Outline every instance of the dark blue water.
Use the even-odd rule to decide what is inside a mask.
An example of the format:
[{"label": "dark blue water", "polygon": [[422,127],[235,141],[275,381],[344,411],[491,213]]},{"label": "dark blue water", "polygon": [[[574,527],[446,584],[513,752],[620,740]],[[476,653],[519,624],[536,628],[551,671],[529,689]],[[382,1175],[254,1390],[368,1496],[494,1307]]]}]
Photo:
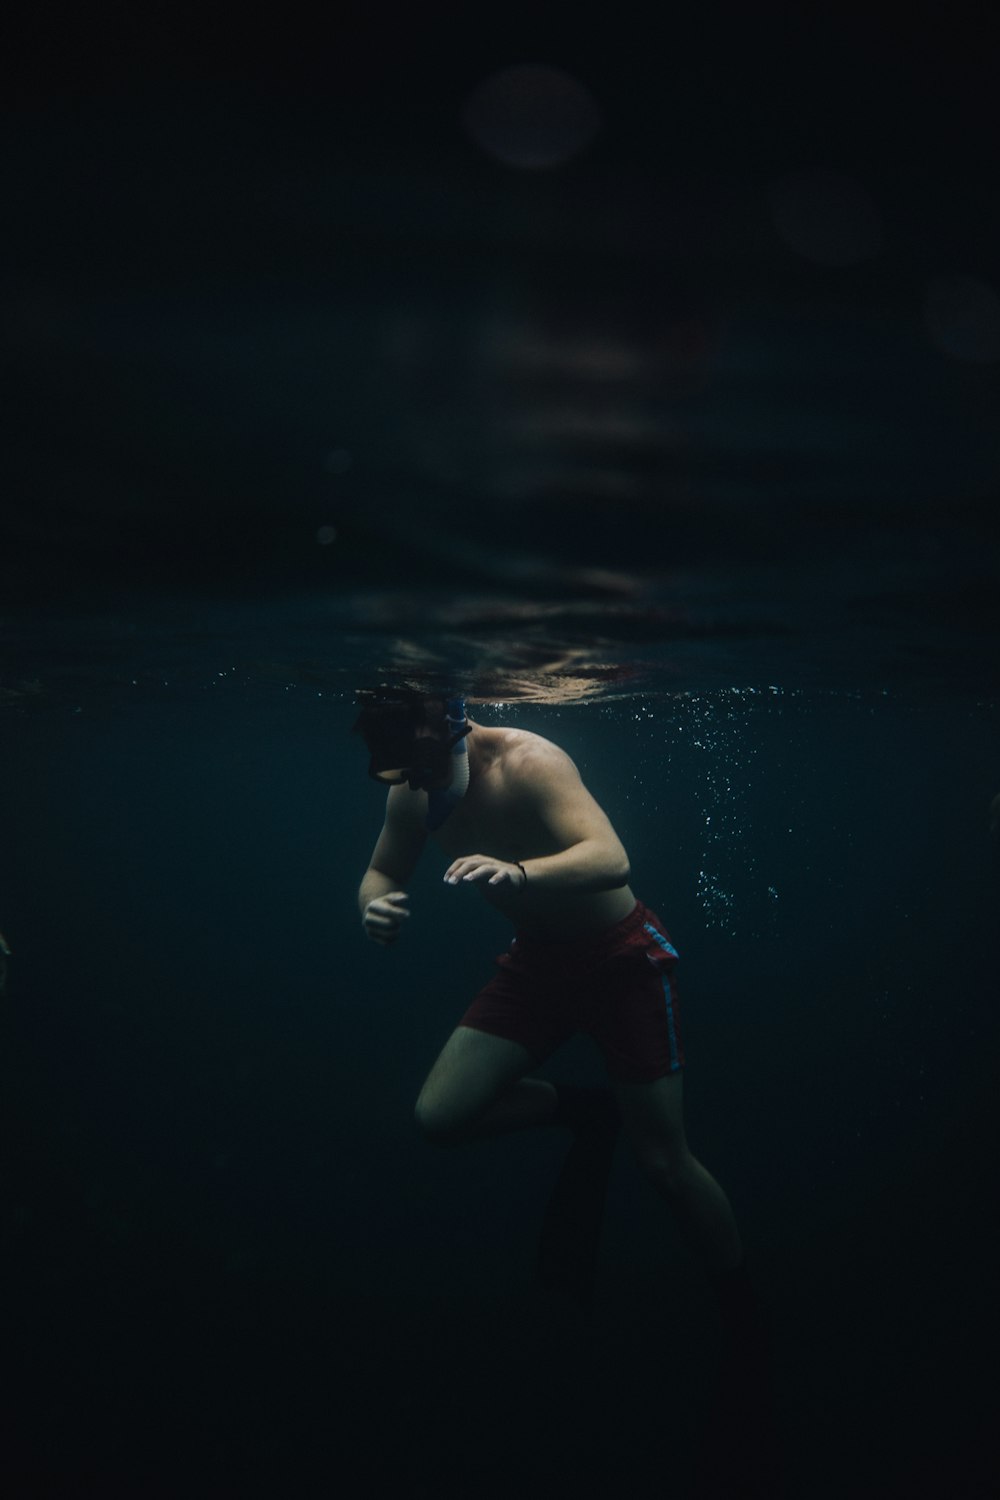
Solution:
[{"label": "dark blue water", "polygon": [[[272,672],[235,677],[216,644],[187,651],[185,687],[93,670],[73,695],[23,697],[6,711],[1,910],[11,954],[2,1021],[8,1167],[3,1206],[8,1290],[6,1353],[17,1375],[11,1462],[54,1493],[120,1484],[135,1493],[244,1493],[258,1483],[330,1485],[345,1464],[362,1468],[361,1494],[405,1469],[413,1493],[460,1493],[489,1455],[478,1493],[643,1486],[665,1466],[676,1494],[693,1493],[719,1435],[713,1406],[720,1344],[710,1295],[665,1212],[622,1148],[612,1177],[595,1317],[589,1324],[546,1302],[532,1280],[536,1227],[564,1147],[555,1133],[529,1133],[442,1154],[420,1142],[411,1105],[431,1061],[508,938],[492,910],[441,883],[442,861],[430,852],[412,884],[413,921],[393,951],[364,943],[353,898],[382,817],[343,693]],[[636,889],[662,914],[681,953],[691,1146],[729,1190],[742,1226],[773,1338],[775,1453],[791,1495],[909,1494],[930,1475],[952,1494],[986,1493],[993,1403],[986,1371],[996,1327],[992,1198],[998,901],[986,820],[996,781],[997,704],[962,694],[792,689],[766,684],[608,694],[568,703],[483,702],[478,716],[546,734],[569,750],[630,851]],[[579,1039],[546,1065],[545,1076],[600,1082],[600,1055]]]},{"label": "dark blue water", "polygon": [[[27,22],[3,58],[5,231],[0,240],[0,929],[10,946],[0,1017],[5,1368],[14,1378],[2,1462],[22,1493],[472,1495],[992,1496],[996,1490],[995,1078],[1000,877],[987,811],[1000,786],[1000,573],[994,67],[978,16],[887,13],[718,4],[670,14],[668,41],[618,15],[590,24],[425,5],[391,21],[337,11],[328,36],[244,15],[217,36],[151,17]],[[680,948],[690,1143],[733,1198],[770,1332],[773,1388],[755,1432],[720,1397],[721,1346],[713,1302],[664,1210],[621,1149],[614,1168],[592,1323],[542,1298],[532,1275],[538,1224],[565,1145],[544,1131],[439,1153],[417,1139],[411,1109],[428,1067],[509,936],[474,895],[444,888],[433,853],[416,875],[406,939],[389,953],[363,942],[355,898],[382,816],[351,726],[355,691],[384,681],[463,689],[481,721],[533,729],[569,749],[628,847],[636,887]],[[578,1041],[546,1065],[547,1076],[600,1082],[600,1057]],[[524,62],[563,70],[529,86],[498,104],[496,77]]]}]

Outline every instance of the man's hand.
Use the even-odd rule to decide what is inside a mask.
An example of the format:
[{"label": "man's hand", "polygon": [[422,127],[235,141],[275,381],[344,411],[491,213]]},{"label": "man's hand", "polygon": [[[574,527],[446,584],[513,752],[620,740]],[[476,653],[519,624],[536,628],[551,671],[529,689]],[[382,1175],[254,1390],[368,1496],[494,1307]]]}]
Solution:
[{"label": "man's hand", "polygon": [[520,888],[526,881],[526,875],[518,864],[506,862],[492,857],[477,854],[463,857],[453,862],[445,874],[444,879],[446,883],[453,884],[486,880],[489,885],[494,886],[509,882],[516,888]]},{"label": "man's hand", "polygon": [[389,946],[398,939],[403,921],[409,917],[410,913],[407,907],[408,895],[402,891],[395,891],[376,898],[369,902],[364,911],[362,920],[365,933],[368,938],[383,945]]}]

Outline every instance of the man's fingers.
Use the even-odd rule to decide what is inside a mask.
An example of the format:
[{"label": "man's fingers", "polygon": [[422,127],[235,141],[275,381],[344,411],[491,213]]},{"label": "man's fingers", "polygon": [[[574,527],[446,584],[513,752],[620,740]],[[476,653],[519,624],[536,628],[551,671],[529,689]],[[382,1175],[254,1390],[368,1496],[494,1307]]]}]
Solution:
[{"label": "man's fingers", "polygon": [[[399,904],[391,897],[377,898],[369,904],[368,911],[383,920],[395,920],[401,917],[408,917],[411,913],[405,905]],[[404,894],[401,899],[404,903],[407,899]]]},{"label": "man's fingers", "polygon": [[505,862],[492,858],[477,855],[464,857],[452,864],[443,876],[446,883],[473,882],[488,879],[490,884],[496,884],[510,878],[510,871]]},{"label": "man's fingers", "polygon": [[384,946],[390,945],[398,939],[403,919],[408,919],[411,914],[406,904],[408,897],[406,892],[392,892],[371,901],[365,910],[363,923],[366,934],[372,940]]}]

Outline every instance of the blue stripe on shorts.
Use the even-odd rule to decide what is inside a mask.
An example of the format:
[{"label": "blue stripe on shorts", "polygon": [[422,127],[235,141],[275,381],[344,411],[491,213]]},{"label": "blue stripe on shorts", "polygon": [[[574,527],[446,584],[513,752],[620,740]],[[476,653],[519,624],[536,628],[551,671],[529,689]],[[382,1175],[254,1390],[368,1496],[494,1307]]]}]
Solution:
[{"label": "blue stripe on shorts", "polygon": [[[668,974],[664,973],[662,979],[668,1029],[671,1063],[671,1068],[676,1071],[678,1067],[678,1056],[672,992]],[[650,935],[662,950],[676,960],[680,956],[671,943],[651,923],[643,923],[644,931]]]}]

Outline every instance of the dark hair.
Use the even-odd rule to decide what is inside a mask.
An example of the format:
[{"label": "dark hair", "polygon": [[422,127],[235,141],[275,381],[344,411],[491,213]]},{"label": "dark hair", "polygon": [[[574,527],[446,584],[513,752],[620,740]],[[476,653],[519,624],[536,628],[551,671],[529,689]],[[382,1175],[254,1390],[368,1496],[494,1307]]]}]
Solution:
[{"label": "dark hair", "polygon": [[411,747],[418,728],[427,727],[442,735],[446,728],[446,710],[447,698],[443,695],[421,693],[407,688],[388,692],[367,692],[357,694],[362,709],[351,731],[360,735],[371,753],[384,760],[403,759]]}]

